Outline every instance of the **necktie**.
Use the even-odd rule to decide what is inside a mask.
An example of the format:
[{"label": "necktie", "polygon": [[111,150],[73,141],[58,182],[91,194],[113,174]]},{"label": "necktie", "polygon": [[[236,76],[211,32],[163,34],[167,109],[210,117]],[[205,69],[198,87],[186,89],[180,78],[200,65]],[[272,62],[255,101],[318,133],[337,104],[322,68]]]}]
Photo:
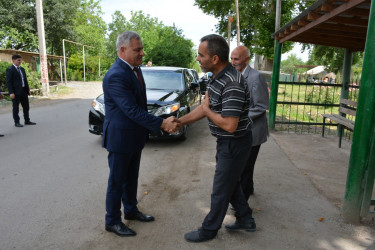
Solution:
[{"label": "necktie", "polygon": [[21,77],[22,83],[22,87],[24,87],[24,81],[22,73],[19,66],[17,66],[17,69]]},{"label": "necktie", "polygon": [[140,71],[139,68],[135,67],[133,69],[136,73],[141,87],[142,89],[143,91],[144,89],[144,85],[142,76]]}]

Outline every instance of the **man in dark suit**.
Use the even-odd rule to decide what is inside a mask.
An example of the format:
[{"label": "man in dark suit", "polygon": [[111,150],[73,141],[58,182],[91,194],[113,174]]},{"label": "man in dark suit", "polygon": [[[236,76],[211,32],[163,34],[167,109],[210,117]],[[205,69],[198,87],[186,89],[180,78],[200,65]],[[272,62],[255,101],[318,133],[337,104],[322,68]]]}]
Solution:
[{"label": "man in dark suit", "polygon": [[251,128],[253,140],[249,159],[245,168],[241,176],[241,184],[246,201],[254,192],[253,176],[255,163],[262,143],[266,142],[269,135],[267,122],[266,111],[269,106],[269,94],[266,81],[263,75],[255,69],[251,68],[249,64],[250,56],[250,52],[248,48],[244,46],[239,46],[233,50],[231,54],[231,63],[236,69],[242,73],[248,85],[250,92],[250,103],[249,116],[253,123]]},{"label": "man in dark suit", "polygon": [[20,67],[23,58],[19,55],[13,55],[12,57],[13,65],[6,69],[6,84],[8,88],[9,95],[12,100],[13,108],[13,117],[16,127],[24,127],[20,123],[19,110],[19,104],[21,103],[23,110],[25,125],[35,125],[36,123],[30,121],[29,114],[29,103],[28,96],[30,95],[30,91],[27,78],[26,73],[23,67]]},{"label": "man in dark suit", "polygon": [[118,36],[117,41],[117,51],[118,57],[106,74],[103,80],[103,85],[105,109],[106,116],[103,126],[103,133],[102,146],[108,150],[109,175],[106,199],[105,229],[120,236],[133,236],[137,233],[126,226],[121,220],[121,201],[122,201],[126,220],[136,220],[144,222],[154,221],[154,217],[144,214],[137,209],[137,192],[139,168],[142,150],[148,138],[149,131],[158,131],[162,129],[168,132],[176,130],[178,126],[178,121],[176,117],[171,117],[164,119],[148,114],[145,86],[143,77],[139,67],[142,63],[142,59],[144,55],[142,42],[140,37],[137,33],[130,31],[126,31]]}]

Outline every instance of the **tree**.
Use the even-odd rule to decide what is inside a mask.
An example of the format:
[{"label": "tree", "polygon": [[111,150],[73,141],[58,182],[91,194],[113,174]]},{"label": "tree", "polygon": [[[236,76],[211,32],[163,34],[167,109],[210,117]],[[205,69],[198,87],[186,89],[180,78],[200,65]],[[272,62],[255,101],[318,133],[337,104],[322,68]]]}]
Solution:
[{"label": "tree", "polygon": [[36,27],[36,20],[35,1],[29,0],[0,0],[0,25],[1,29],[0,32],[0,47],[3,48],[32,51],[37,51],[38,45],[38,41]]},{"label": "tree", "polygon": [[[342,72],[344,60],[344,48],[329,47],[320,45],[313,45],[311,51],[307,64],[324,65],[328,71],[333,72],[337,74],[339,71]],[[353,53],[353,59],[352,63],[353,65],[357,64],[360,60],[363,60],[363,52],[359,52],[357,53]]]},{"label": "tree", "polygon": [[109,25],[109,37],[107,45],[108,52],[114,60],[117,56],[117,51],[115,47],[117,36],[121,33],[127,30],[132,30],[138,33],[141,37],[143,42],[145,55],[143,59],[145,64],[148,61],[152,61],[154,65],[172,66],[189,67],[193,65],[195,52],[193,50],[193,43],[188,39],[184,38],[181,30],[174,27],[166,26],[156,18],[149,17],[151,15],[146,15],[141,11],[135,12],[131,12],[131,17],[129,21],[117,10],[112,16],[112,21]]},{"label": "tree", "polygon": [[166,27],[160,30],[158,34],[158,41],[156,45],[151,50],[145,61],[152,61],[154,65],[175,66],[189,68],[191,68],[193,64],[194,56],[192,52],[192,48],[194,45],[192,41],[184,38],[181,33],[183,32],[173,27]]},{"label": "tree", "polygon": [[82,0],[74,21],[74,28],[77,34],[77,42],[94,47],[96,48],[91,52],[97,56],[99,50],[104,50],[106,41],[105,37],[107,28],[107,26],[101,16],[103,15],[99,2],[95,0]]},{"label": "tree", "polygon": [[281,64],[281,68],[282,72],[293,75],[298,73],[302,73],[307,70],[304,68],[297,68],[296,65],[301,65],[306,64],[302,61],[303,60],[299,58],[293,53],[289,55],[287,59],[282,61]]},{"label": "tree", "polygon": [[[266,64],[271,65],[274,55],[274,40],[271,35],[275,32],[275,16],[276,0],[254,0],[250,1],[244,0],[239,0],[240,32],[241,42],[246,46],[250,48],[252,55],[255,53],[262,55],[267,59],[271,61]],[[227,30],[228,16],[236,17],[235,9],[235,5],[234,1],[215,1],[195,0],[195,4],[205,13],[216,17],[220,20],[217,26],[216,25],[217,32],[226,37]],[[293,14],[305,9],[307,5],[311,5],[310,1],[302,2],[298,0],[283,0],[281,7],[281,25],[288,23],[292,18]],[[283,44],[283,52],[289,52],[292,48],[292,44],[288,42]],[[232,29],[232,37],[234,37],[237,31],[235,25]],[[265,70],[269,70],[269,68],[264,68]],[[234,25],[235,21],[231,24]]]},{"label": "tree", "polygon": [[77,14],[77,10],[80,5],[80,0],[43,0],[44,23],[45,29],[46,45],[48,53],[61,55],[63,54],[62,43],[63,39],[71,40],[75,40],[77,36],[76,31],[73,26]]},{"label": "tree", "polygon": [[[38,52],[38,38],[36,21],[35,0],[0,0],[0,25],[2,28],[0,32],[0,47],[12,49]],[[52,54],[62,54],[62,39],[74,39],[75,35],[75,31],[73,27],[73,21],[75,14],[81,0],[43,0],[44,23],[46,39],[46,45],[47,53]]]}]

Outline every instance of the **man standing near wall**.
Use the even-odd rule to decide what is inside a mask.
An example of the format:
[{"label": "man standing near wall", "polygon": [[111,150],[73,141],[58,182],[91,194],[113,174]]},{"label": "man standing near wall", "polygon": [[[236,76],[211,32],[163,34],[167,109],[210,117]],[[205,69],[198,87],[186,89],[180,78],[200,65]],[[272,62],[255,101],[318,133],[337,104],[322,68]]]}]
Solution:
[{"label": "man standing near wall", "polygon": [[248,85],[251,97],[249,113],[249,117],[253,121],[252,128],[252,136],[253,138],[250,156],[244,171],[241,176],[241,184],[246,201],[254,192],[253,176],[255,163],[262,143],[266,142],[269,135],[267,122],[266,111],[269,107],[269,94],[266,81],[263,75],[255,69],[251,68],[249,64],[250,56],[250,52],[248,48],[244,46],[239,46],[233,50],[231,54],[231,63],[236,69],[242,73]]}]

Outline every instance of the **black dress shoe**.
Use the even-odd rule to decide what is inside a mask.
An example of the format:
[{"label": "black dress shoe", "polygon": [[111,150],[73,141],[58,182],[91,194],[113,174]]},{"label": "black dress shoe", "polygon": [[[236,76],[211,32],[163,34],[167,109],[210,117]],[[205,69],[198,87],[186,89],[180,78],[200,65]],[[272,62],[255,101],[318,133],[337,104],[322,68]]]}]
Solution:
[{"label": "black dress shoe", "polygon": [[23,127],[23,125],[19,123],[15,123],[15,127]]},{"label": "black dress shoe", "polygon": [[114,225],[105,225],[105,229],[106,231],[115,233],[115,234],[123,237],[134,236],[136,235],[136,232],[129,228],[124,224],[121,221],[121,223]]},{"label": "black dress shoe", "polygon": [[128,220],[137,220],[143,222],[150,222],[155,220],[153,216],[144,214],[140,212],[137,212],[137,213],[130,215],[125,215],[125,219]]},{"label": "black dress shoe", "polygon": [[195,230],[197,231],[192,231],[184,235],[185,240],[196,243],[203,242],[210,240],[216,237],[216,233],[215,235],[208,235],[204,234],[201,230]]},{"label": "black dress shoe", "polygon": [[237,219],[234,224],[226,225],[225,226],[226,229],[229,230],[235,231],[240,230],[244,230],[248,232],[255,232],[256,230],[256,224],[254,220],[252,218],[252,220],[244,222],[239,222]]},{"label": "black dress shoe", "polygon": [[24,123],[26,124],[24,125],[36,125],[36,123],[29,121]]},{"label": "black dress shoe", "polygon": [[4,137],[4,135],[2,134],[0,134],[0,137]]}]

